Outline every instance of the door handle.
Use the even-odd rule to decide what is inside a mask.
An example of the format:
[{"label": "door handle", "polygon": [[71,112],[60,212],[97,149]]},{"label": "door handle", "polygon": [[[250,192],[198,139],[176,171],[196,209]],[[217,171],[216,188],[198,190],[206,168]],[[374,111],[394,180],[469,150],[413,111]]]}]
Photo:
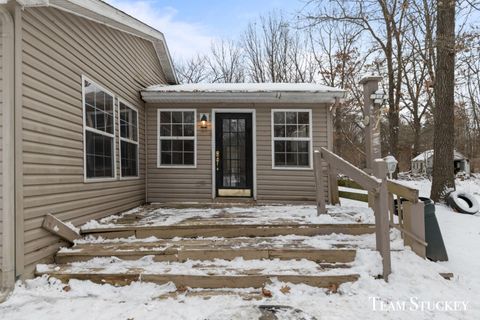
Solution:
[{"label": "door handle", "polygon": [[216,166],[216,170],[219,171],[220,155],[220,151],[216,151],[215,156]]}]

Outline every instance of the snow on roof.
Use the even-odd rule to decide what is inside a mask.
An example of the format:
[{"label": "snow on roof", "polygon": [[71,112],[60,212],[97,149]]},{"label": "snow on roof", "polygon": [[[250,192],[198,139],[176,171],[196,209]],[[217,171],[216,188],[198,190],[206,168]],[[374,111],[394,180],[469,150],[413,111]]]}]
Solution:
[{"label": "snow on roof", "polygon": [[[428,159],[433,156],[434,152],[434,150],[432,149],[425,151],[414,158],[413,157],[412,161],[426,161],[426,159]],[[467,158],[462,154],[456,150],[454,150],[454,160],[463,160]]]},{"label": "snow on roof", "polygon": [[258,92],[296,92],[325,93],[329,92],[334,93],[343,93],[344,90],[319,84],[305,83],[195,83],[193,84],[189,84],[171,85],[167,86],[163,85],[156,85],[148,87],[143,91],[172,92],[186,92],[190,93],[197,92],[251,92],[249,93]]}]

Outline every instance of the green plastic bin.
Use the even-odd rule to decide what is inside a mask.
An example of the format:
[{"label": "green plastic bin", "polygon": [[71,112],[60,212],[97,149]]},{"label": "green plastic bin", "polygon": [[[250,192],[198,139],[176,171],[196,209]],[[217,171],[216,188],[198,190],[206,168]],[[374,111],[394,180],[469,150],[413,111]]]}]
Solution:
[{"label": "green plastic bin", "polygon": [[426,240],[427,244],[426,253],[427,258],[433,261],[448,261],[448,257],[441,232],[435,213],[435,206],[433,200],[428,198],[420,197],[420,200],[424,203],[425,235]]}]

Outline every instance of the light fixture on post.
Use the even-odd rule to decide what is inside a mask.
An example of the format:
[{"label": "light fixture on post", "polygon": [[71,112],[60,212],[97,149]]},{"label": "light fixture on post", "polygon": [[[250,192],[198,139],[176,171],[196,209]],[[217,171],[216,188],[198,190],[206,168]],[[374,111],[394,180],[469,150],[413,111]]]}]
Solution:
[{"label": "light fixture on post", "polygon": [[202,113],[200,116],[200,127],[203,128],[207,128],[208,126],[208,114],[206,113]]},{"label": "light fixture on post", "polygon": [[396,170],[398,162],[395,157],[391,155],[388,155],[382,159],[387,163],[387,171],[389,172],[390,178],[391,180],[393,175],[393,174]]},{"label": "light fixture on post", "polygon": [[383,90],[381,89],[379,89],[373,93],[370,97],[373,100],[374,104],[379,105],[383,105],[386,100],[386,96]]}]

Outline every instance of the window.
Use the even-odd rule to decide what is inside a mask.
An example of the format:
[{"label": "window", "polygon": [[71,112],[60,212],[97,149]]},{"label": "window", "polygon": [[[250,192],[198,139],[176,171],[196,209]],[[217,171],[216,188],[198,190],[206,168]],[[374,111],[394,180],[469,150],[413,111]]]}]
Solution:
[{"label": "window", "polygon": [[119,101],[119,110],[120,132],[120,170],[122,178],[134,177],[138,177],[138,156],[139,152],[138,139],[138,114],[137,110],[120,100]]},{"label": "window", "polygon": [[273,168],[303,168],[307,169],[311,168],[312,131],[311,114],[311,110],[288,110],[274,109],[272,112],[272,136]]},{"label": "window", "polygon": [[195,167],[196,163],[195,149],[196,129],[195,121],[196,117],[196,111],[192,109],[162,110],[158,109],[158,119],[159,143],[158,148],[159,152],[158,157],[158,167],[173,167],[177,166],[186,167]]},{"label": "window", "polygon": [[85,179],[111,178],[115,178],[115,126],[114,122],[115,116],[115,112],[113,95],[91,81],[85,78],[82,79],[83,84],[84,126],[85,167]]}]

